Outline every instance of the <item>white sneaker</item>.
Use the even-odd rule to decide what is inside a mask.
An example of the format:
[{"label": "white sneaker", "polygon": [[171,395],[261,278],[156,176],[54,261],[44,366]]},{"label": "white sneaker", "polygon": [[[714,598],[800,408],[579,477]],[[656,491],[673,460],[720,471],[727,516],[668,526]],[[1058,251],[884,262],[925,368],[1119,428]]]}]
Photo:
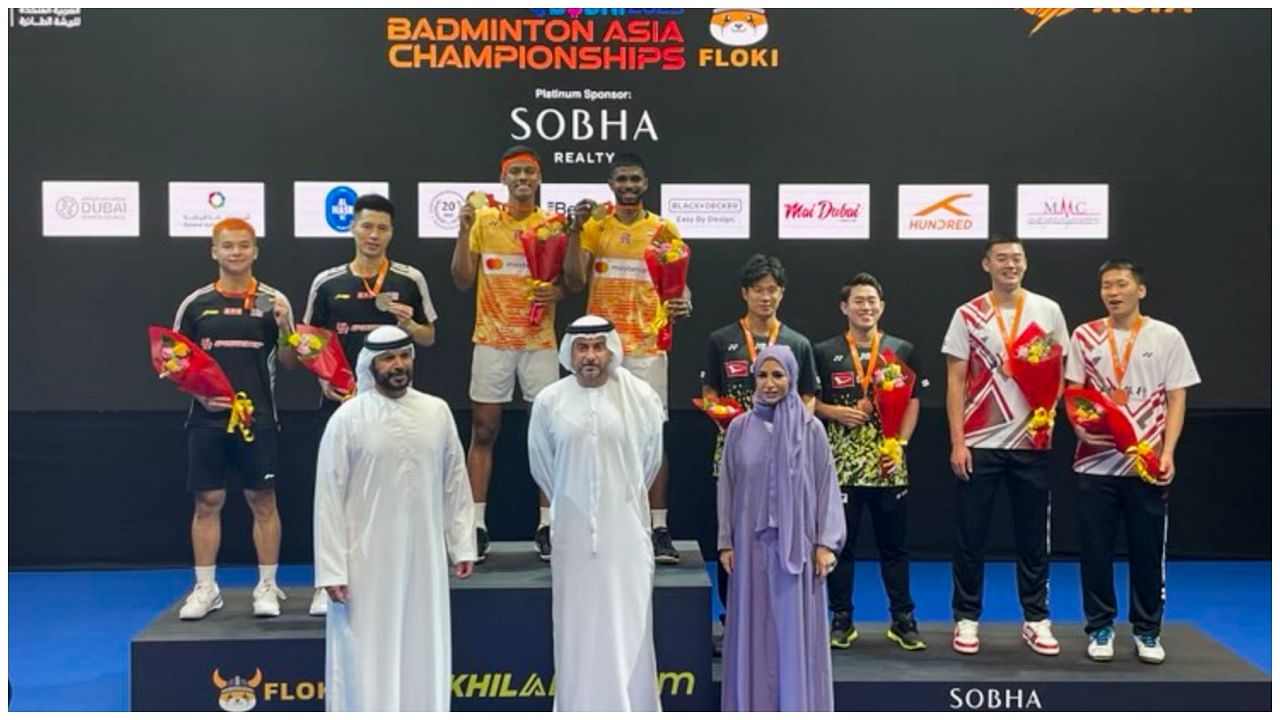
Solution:
[{"label": "white sneaker", "polygon": [[313,597],[309,610],[309,614],[313,616],[326,616],[329,603],[329,597],[327,591],[323,588],[316,588]]},{"label": "white sneaker", "polygon": [[275,617],[281,615],[280,600],[286,599],[286,595],[273,582],[265,581],[260,581],[253,591],[253,608],[255,617]]},{"label": "white sneaker", "polygon": [[214,583],[198,583],[186,600],[180,611],[180,618],[184,620],[198,620],[203,618],[211,612],[223,608],[223,603],[218,586]]},{"label": "white sneaker", "polygon": [[1029,647],[1036,653],[1047,656],[1057,656],[1060,652],[1060,645],[1052,633],[1050,620],[1046,619],[1041,621],[1029,622],[1023,622],[1022,637]]},{"label": "white sneaker", "polygon": [[1159,664],[1164,662],[1166,656],[1158,635],[1136,635],[1134,638],[1138,657],[1141,662],[1152,664]]},{"label": "white sneaker", "polygon": [[1087,649],[1087,655],[1089,659],[1100,662],[1110,662],[1114,656],[1114,627],[1109,625],[1095,631],[1089,635],[1090,639]]},{"label": "white sneaker", "polygon": [[958,653],[969,655],[978,654],[980,647],[978,629],[979,624],[977,621],[961,619],[957,621],[954,630],[952,648]]}]

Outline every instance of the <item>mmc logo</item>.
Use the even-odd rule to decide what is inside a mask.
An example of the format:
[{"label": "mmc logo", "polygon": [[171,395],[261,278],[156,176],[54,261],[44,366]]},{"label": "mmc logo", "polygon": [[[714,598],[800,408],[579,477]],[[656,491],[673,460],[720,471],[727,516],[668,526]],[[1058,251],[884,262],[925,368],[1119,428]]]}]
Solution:
[{"label": "mmc logo", "polygon": [[256,690],[263,680],[261,668],[256,668],[253,676],[247,680],[238,675],[228,681],[221,676],[219,669],[215,669],[212,674],[212,682],[219,690],[218,704],[223,711],[251,711],[257,704]]}]

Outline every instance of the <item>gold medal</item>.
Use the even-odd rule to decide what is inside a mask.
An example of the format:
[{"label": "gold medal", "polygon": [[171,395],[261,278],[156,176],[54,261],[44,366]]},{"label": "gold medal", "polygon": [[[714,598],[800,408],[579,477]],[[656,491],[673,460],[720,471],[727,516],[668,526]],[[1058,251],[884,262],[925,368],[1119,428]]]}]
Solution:
[{"label": "gold medal", "polygon": [[1127,391],[1121,388],[1116,388],[1110,393],[1110,397],[1118,406],[1126,406],[1128,401],[1128,395]]},{"label": "gold medal", "polygon": [[375,296],[375,307],[379,310],[385,312],[390,311],[391,306],[394,301],[394,299],[390,293],[380,293]]},{"label": "gold medal", "polygon": [[466,196],[466,201],[470,206],[476,210],[479,210],[490,206],[489,200],[486,194],[480,191],[472,191]]}]

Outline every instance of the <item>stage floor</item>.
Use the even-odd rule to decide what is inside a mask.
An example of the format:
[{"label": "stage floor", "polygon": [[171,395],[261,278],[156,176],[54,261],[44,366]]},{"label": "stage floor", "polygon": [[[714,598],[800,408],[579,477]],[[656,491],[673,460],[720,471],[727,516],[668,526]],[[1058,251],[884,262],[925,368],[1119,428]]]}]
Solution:
[{"label": "stage floor", "polygon": [[[1020,638],[1020,623],[1001,622],[981,623],[981,653],[965,657],[951,650],[952,623],[921,623],[920,631],[929,648],[909,653],[885,638],[887,623],[858,623],[859,637],[849,649],[832,649],[836,710],[1037,710],[1076,711],[1099,710],[1152,711],[1271,710],[1271,678],[1193,625],[1180,622],[1165,624],[1161,636],[1168,658],[1161,666],[1138,662],[1129,628],[1121,626],[1115,641],[1115,659],[1108,663],[1093,662],[1085,655],[1087,640],[1079,626],[1057,625],[1054,629],[1063,651],[1056,658],[1034,654]],[[713,678],[718,687],[723,663],[719,657],[713,661]]]},{"label": "stage floor", "polygon": [[[123,711],[129,708],[129,642],[162,614],[173,611],[174,601],[191,590],[190,567],[142,570],[9,571],[9,669],[14,687],[11,709],[22,711]],[[1246,659],[1258,673],[1270,673],[1272,658],[1272,571],[1270,562],[1204,562],[1172,561],[1168,564],[1169,604],[1167,619],[1170,633],[1186,622]],[[931,647],[923,654],[949,656],[951,568],[949,562],[912,562],[912,587]],[[837,671],[846,659],[855,661],[873,652],[906,655],[880,636],[884,626],[872,620],[886,613],[884,593],[872,564],[860,564],[855,596],[861,636],[852,649],[835,653]],[[1078,563],[1066,560],[1051,563],[1055,628],[1068,653],[1083,646]],[[992,651],[1000,623],[1011,623],[1019,617],[1013,564],[993,561],[988,568],[983,629],[984,653],[973,659],[980,662]],[[233,601],[203,622],[241,620],[253,625],[246,593],[256,580],[257,569],[249,566],[220,566],[217,573],[224,593],[244,588],[245,601]],[[269,621],[282,628],[312,621],[305,615],[312,570],[306,565],[282,565],[279,573],[283,586],[304,588],[286,601],[288,616]],[[1175,636],[1166,637],[1170,660],[1163,667],[1133,669],[1161,672],[1188,658],[1187,650]],[[1117,646],[1121,653],[1111,666],[1102,666],[1100,676],[1122,670],[1132,641],[1124,624]],[[1116,572],[1122,614],[1127,611],[1126,565],[1120,562]],[[1019,646],[1017,657],[1034,667],[1038,659]],[[508,641],[508,646],[526,644],[528,628]],[[709,621],[718,615],[714,598],[704,617]],[[714,565],[706,563],[703,576],[714,577]],[[928,628],[934,623],[944,630],[941,637]],[[1069,653],[1047,662],[1070,661]],[[507,617],[496,617],[486,622],[506,623]],[[205,676],[202,693],[212,688]],[[522,546],[532,556],[530,541]]]}]

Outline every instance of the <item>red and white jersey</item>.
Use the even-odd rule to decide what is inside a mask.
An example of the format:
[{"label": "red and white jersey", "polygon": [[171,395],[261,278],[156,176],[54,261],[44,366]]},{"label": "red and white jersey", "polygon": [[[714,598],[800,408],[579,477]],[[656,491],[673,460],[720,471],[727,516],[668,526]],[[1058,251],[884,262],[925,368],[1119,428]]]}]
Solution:
[{"label": "red and white jersey", "polygon": [[[943,343],[942,352],[946,355],[967,361],[964,425],[966,447],[974,448],[1016,450],[1034,450],[1026,428],[1033,412],[1014,379],[999,371],[1006,358],[1006,348],[986,292],[961,306],[955,311]],[[1013,328],[1015,308],[1000,308],[1005,326],[1016,338],[1033,322],[1067,353],[1068,329],[1059,305],[1049,298],[1024,290],[1025,300],[1019,327]]]},{"label": "red and white jersey", "polygon": [[[1121,409],[1136,429],[1139,440],[1145,440],[1159,451],[1166,425],[1167,392],[1200,384],[1200,378],[1184,338],[1174,326],[1152,318],[1144,318],[1124,375],[1123,389],[1129,398]],[[1107,336],[1107,322],[1103,318],[1080,326],[1072,334],[1065,375],[1068,382],[1078,383],[1108,395],[1118,388]],[[1136,476],[1133,459],[1123,454],[1120,449],[1078,443],[1073,468],[1078,473],[1103,475]],[[1117,351],[1122,357],[1131,332],[1117,328],[1114,332]]]}]

